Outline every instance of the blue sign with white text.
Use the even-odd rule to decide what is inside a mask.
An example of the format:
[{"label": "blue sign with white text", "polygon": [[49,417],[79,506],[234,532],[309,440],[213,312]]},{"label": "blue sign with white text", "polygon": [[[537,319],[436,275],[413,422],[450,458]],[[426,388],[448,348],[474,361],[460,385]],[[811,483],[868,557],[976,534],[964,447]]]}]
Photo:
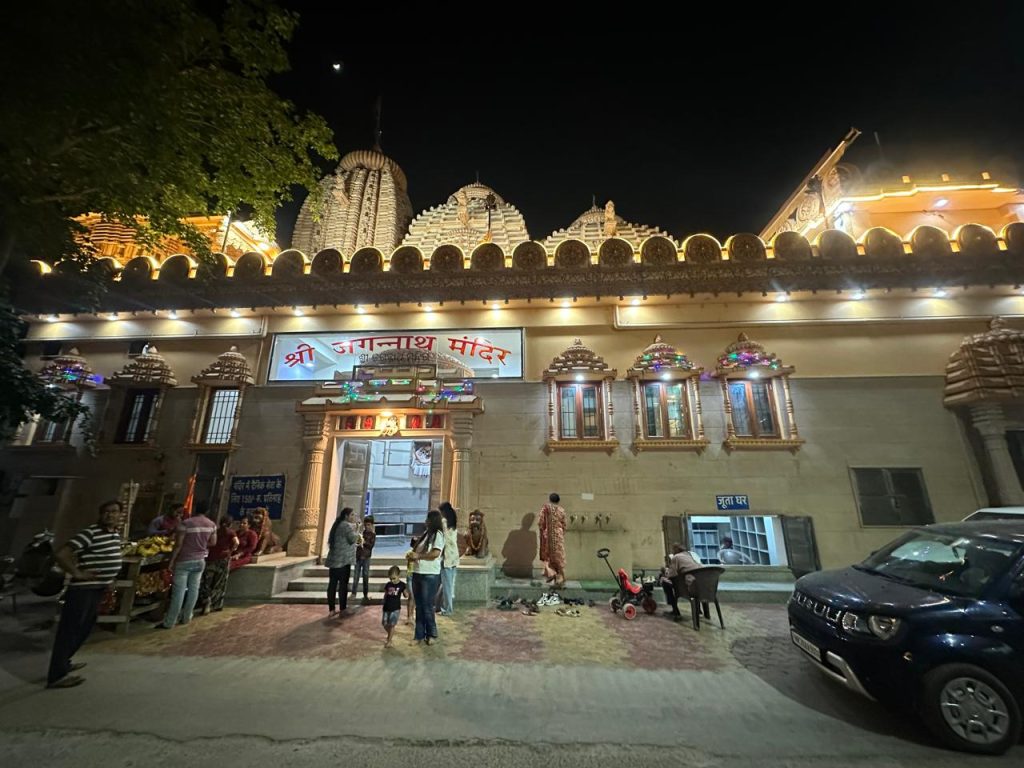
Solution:
[{"label": "blue sign with white text", "polygon": [[256,508],[262,507],[267,509],[271,519],[282,519],[283,510],[285,475],[273,475],[269,476],[235,476],[231,478],[228,494],[227,512],[233,519],[240,519]]},{"label": "blue sign with white text", "polygon": [[736,511],[749,510],[750,508],[748,495],[716,495],[716,508],[721,511]]}]

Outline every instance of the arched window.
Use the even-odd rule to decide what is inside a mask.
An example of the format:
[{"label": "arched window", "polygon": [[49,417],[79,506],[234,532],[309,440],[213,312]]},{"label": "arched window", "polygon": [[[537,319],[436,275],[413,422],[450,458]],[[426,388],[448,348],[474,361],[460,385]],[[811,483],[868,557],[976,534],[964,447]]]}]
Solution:
[{"label": "arched window", "polygon": [[657,449],[703,450],[710,442],[705,438],[699,390],[699,379],[703,369],[695,367],[684,354],[662,340],[660,335],[636,358],[626,377],[633,383],[635,434],[633,444],[633,451]]},{"label": "arched window", "polygon": [[718,360],[715,375],[721,382],[726,418],[727,437],[724,444],[727,449],[777,449],[796,450],[803,442],[798,433],[792,399],[789,378],[796,369],[783,365],[776,355],[766,353],[764,347],[741,333],[736,342],[730,345]]},{"label": "arched window", "polygon": [[576,339],[572,345],[554,359],[542,375],[549,388],[549,424],[546,450],[598,450],[613,451],[618,445],[611,419],[613,412],[610,383],[615,379],[616,373],[603,359]]}]

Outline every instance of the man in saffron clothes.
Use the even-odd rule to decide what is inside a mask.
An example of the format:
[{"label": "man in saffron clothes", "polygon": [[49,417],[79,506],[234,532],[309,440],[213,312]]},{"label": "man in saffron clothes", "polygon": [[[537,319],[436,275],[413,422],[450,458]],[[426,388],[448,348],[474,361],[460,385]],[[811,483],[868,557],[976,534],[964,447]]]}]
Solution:
[{"label": "man in saffron clothes", "polygon": [[544,564],[544,574],[548,583],[553,582],[553,586],[557,588],[565,587],[565,546],[566,512],[559,504],[560,498],[556,492],[549,495],[549,502],[542,507],[539,516],[540,544],[540,559]]}]

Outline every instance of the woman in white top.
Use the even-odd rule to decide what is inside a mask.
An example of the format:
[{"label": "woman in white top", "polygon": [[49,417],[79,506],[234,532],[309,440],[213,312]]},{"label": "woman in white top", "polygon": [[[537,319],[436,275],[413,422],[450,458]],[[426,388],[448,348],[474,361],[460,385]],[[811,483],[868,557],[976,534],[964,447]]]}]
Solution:
[{"label": "woman in white top", "polygon": [[445,542],[442,560],[441,581],[441,615],[448,616],[453,613],[453,606],[457,568],[460,562],[459,553],[456,511],[448,501],[441,503],[440,510],[445,522],[444,534]]},{"label": "woman in white top", "polygon": [[445,546],[441,512],[431,509],[426,520],[426,530],[417,542],[408,558],[415,563],[415,571],[412,575],[412,592],[416,608],[415,641],[429,643],[438,637],[435,616],[435,604],[440,578],[443,551]]}]

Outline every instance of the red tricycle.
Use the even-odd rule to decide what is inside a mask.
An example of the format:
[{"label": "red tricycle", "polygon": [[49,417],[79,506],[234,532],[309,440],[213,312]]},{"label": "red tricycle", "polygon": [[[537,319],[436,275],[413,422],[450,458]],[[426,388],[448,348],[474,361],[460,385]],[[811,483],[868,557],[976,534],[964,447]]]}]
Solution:
[{"label": "red tricycle", "polygon": [[613,612],[618,612],[621,608],[623,617],[628,620],[633,620],[638,612],[638,608],[642,608],[647,614],[654,614],[657,610],[657,602],[653,594],[656,581],[647,579],[645,571],[641,571],[639,583],[633,583],[624,569],[620,568],[616,574],[608,560],[611,551],[607,548],[603,548],[597,551],[597,556],[605,561],[616,582],[619,592],[609,600],[609,606]]}]

